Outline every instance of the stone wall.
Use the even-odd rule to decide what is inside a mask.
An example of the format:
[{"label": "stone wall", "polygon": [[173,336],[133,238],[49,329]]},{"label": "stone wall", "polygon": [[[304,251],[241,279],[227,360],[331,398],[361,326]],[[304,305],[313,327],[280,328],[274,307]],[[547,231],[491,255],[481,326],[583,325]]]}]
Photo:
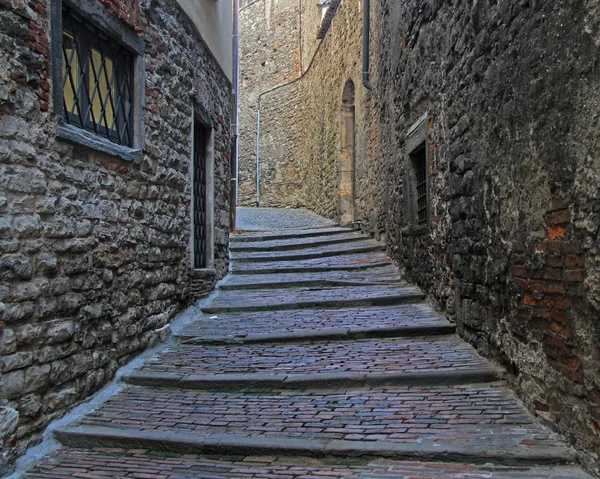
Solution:
[{"label": "stone wall", "polygon": [[300,35],[301,21],[299,16],[300,0],[260,0],[240,12],[240,90],[239,141],[239,196],[238,201],[240,205],[256,205],[256,150],[257,104],[261,96],[261,150],[260,154],[261,190],[261,205],[278,206],[294,205],[298,202],[297,195],[298,185],[292,180],[296,173],[291,153],[292,137],[274,134],[274,130],[287,129],[291,136],[295,134],[294,122],[302,105],[295,86],[260,95],[276,86],[297,79],[301,73],[301,52]]},{"label": "stone wall", "polygon": [[[44,0],[0,0],[0,330],[0,411],[2,452],[0,471],[8,459],[6,444],[11,455],[22,453],[28,446],[38,441],[44,426],[112,379],[116,369],[167,331],[169,321],[196,296],[206,294],[227,271],[230,131],[230,84],[190,24],[171,0],[149,0],[141,3],[102,0],[102,4],[128,22],[145,42],[145,82],[135,85],[145,89],[143,159],[136,165],[56,138],[59,121],[51,101],[49,22],[49,4]],[[215,175],[214,271],[190,274],[191,129],[194,100],[213,123]]]},{"label": "stone wall", "polygon": [[[295,87],[302,99],[291,130],[282,117],[273,118],[272,142],[289,145],[285,157],[271,160],[291,163],[300,174],[301,193],[288,197],[288,204],[299,203],[331,218],[340,218],[340,189],[342,91],[349,78],[355,84],[355,218],[367,232],[386,242],[392,258],[404,268],[407,277],[427,290],[434,302],[456,323],[462,336],[509,369],[514,385],[528,407],[567,437],[581,451],[585,451],[587,464],[595,469],[600,443],[600,344],[597,318],[600,311],[600,178],[598,76],[600,10],[589,0],[551,1],[547,0],[454,2],[430,0],[372,0],[371,48],[372,92],[361,86],[361,2],[342,2],[310,69]],[[430,220],[423,234],[417,234],[408,215],[407,131],[425,114],[427,121]]]}]

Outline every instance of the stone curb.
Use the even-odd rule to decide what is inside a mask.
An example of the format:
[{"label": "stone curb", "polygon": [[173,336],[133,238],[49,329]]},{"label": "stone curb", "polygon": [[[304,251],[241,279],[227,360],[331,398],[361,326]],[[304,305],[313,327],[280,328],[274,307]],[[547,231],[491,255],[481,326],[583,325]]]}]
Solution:
[{"label": "stone curb", "polygon": [[282,389],[303,390],[322,390],[357,389],[366,387],[393,386],[411,387],[420,386],[448,386],[494,382],[501,378],[502,370],[494,368],[479,368],[467,370],[450,370],[415,372],[390,372],[361,374],[348,372],[280,375],[276,374],[234,374],[212,375],[191,375],[183,376],[172,374],[133,373],[123,377],[123,381],[134,385],[152,387],[172,387],[186,389],[209,391],[246,391]]},{"label": "stone curb", "polygon": [[270,304],[253,304],[234,306],[222,306],[204,307],[201,311],[207,314],[238,312],[272,311],[306,309],[315,309],[342,308],[364,306],[385,306],[412,303],[425,300],[425,295],[422,293],[409,293],[404,294],[367,298],[349,299],[313,300],[293,302],[286,302]]},{"label": "stone curb", "polygon": [[387,286],[400,285],[398,281],[383,281],[379,282],[369,281],[331,280],[306,280],[302,281],[284,281],[280,282],[250,283],[240,283],[228,284],[226,283],[218,286],[218,289],[223,290],[237,290],[260,289],[278,289],[285,288],[308,287],[321,287],[344,286]]},{"label": "stone curb", "polygon": [[212,345],[271,343],[317,340],[341,340],[375,338],[386,338],[441,335],[454,334],[456,330],[455,324],[448,324],[413,326],[397,326],[374,328],[363,327],[353,328],[325,328],[314,330],[307,330],[276,334],[252,334],[244,336],[230,336],[208,338],[188,335],[177,335],[183,344]]},{"label": "stone curb", "polygon": [[295,232],[275,234],[251,235],[232,235],[230,238],[230,243],[256,242],[274,240],[281,240],[297,238],[315,237],[328,235],[332,235],[352,232],[356,231],[351,228],[330,227],[326,227],[320,231],[308,231],[296,230]]},{"label": "stone curb", "polygon": [[343,237],[324,240],[316,240],[308,244],[306,243],[296,243],[281,245],[254,245],[256,246],[248,245],[243,245],[237,246],[234,244],[230,246],[230,251],[235,252],[269,252],[282,251],[299,250],[307,248],[313,248],[323,246],[356,242],[360,241],[371,240],[370,236],[362,235],[355,235],[351,237]]},{"label": "stone curb", "polygon": [[365,263],[355,265],[333,266],[301,267],[271,268],[240,270],[233,268],[232,274],[239,275],[262,274],[296,273],[315,273],[335,271],[349,271],[364,270],[392,265],[392,261],[379,261],[381,262]]},{"label": "stone curb", "polygon": [[376,244],[372,245],[345,249],[341,249],[334,251],[318,251],[306,253],[301,253],[287,254],[275,256],[255,256],[251,257],[243,256],[231,256],[231,261],[239,263],[265,263],[283,261],[300,261],[310,259],[314,259],[339,256],[350,254],[358,254],[375,252],[380,251],[384,251],[384,247],[380,244]]},{"label": "stone curb", "polygon": [[74,426],[56,430],[53,435],[63,445],[71,447],[102,447],[132,449],[147,449],[155,451],[189,454],[284,456],[305,456],[318,458],[333,457],[381,457],[393,459],[428,460],[440,461],[482,463],[491,462],[499,464],[524,465],[538,465],[571,463],[575,461],[575,454],[566,447],[475,446],[461,445],[398,443],[383,441],[314,440],[291,438],[282,438],[248,437],[232,435],[219,435],[204,437],[191,433],[160,431],[146,431],[130,428],[117,428],[98,426]]}]

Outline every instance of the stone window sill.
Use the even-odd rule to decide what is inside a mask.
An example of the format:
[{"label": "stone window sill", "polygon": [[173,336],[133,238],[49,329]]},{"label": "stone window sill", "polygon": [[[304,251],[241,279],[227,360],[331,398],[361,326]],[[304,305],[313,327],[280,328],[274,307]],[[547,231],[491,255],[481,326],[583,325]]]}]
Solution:
[{"label": "stone window sill", "polygon": [[216,276],[217,273],[215,268],[202,268],[200,269],[192,269],[189,275],[193,278],[204,278],[212,276]]},{"label": "stone window sill", "polygon": [[143,155],[142,150],[123,146],[112,142],[95,134],[74,126],[67,124],[58,125],[57,138],[63,140],[95,150],[121,159],[125,161],[137,164],[141,162]]},{"label": "stone window sill", "polygon": [[418,226],[411,226],[409,229],[409,234],[413,236],[423,235],[428,233],[429,229],[429,225],[420,225]]}]

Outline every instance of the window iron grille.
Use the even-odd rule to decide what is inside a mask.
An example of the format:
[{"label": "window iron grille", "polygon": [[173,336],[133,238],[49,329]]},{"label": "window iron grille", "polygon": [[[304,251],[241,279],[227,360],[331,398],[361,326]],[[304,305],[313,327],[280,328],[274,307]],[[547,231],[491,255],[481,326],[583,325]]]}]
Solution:
[{"label": "window iron grille", "polygon": [[207,233],[207,204],[206,200],[207,182],[206,156],[207,136],[207,131],[199,122],[195,122],[194,127],[194,136],[193,141],[194,145],[193,156],[193,222],[194,234],[193,241],[194,263],[194,268],[198,269],[207,267],[207,259],[206,255],[207,247],[206,241]]},{"label": "window iron grille", "polygon": [[117,144],[133,147],[133,133],[132,76],[133,54],[64,3],[62,9],[62,76],[64,117],[66,122],[102,136]]},{"label": "window iron grille", "polygon": [[413,154],[413,163],[415,175],[416,202],[417,226],[426,225],[428,221],[427,174],[427,169],[426,152],[423,144],[423,147]]}]

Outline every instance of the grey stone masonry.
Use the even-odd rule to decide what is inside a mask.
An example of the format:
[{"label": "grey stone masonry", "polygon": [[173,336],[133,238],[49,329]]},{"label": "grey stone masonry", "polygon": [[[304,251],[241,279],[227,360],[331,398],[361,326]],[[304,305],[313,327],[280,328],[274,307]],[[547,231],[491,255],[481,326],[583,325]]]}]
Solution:
[{"label": "grey stone masonry", "polygon": [[[135,158],[117,153],[126,147],[107,141],[112,148],[97,149],[99,135],[63,122],[62,85],[51,79],[61,76],[61,0],[1,0],[0,13],[0,474],[8,470],[13,459],[38,442],[46,426],[111,380],[116,370],[145,348],[168,335],[169,324],[195,297],[207,295],[228,270],[230,115],[230,82],[174,0],[68,0],[68,4],[99,28],[116,25],[121,35],[115,39],[133,38],[135,62],[134,85],[135,106],[135,137],[144,143],[135,145]],[[211,138],[214,173],[214,263],[209,270],[191,273],[192,125],[195,104],[213,123]],[[83,142],[64,134],[67,126],[89,141]]]},{"label": "grey stone masonry", "polygon": [[[588,479],[592,478],[576,465],[576,455],[557,434],[528,413],[503,379],[503,371],[478,355],[473,348],[456,335],[454,325],[434,311],[418,290],[384,267],[377,266],[356,272],[338,270],[350,256],[340,250],[337,257],[329,257],[331,271],[301,273],[294,284],[294,273],[285,273],[286,288],[278,287],[279,276],[234,274],[222,284],[230,285],[193,310],[192,322],[178,332],[168,345],[126,375],[117,391],[84,415],[57,429],[54,436],[64,446],[33,466],[24,477],[30,479],[94,476],[172,478],[282,478],[337,477],[385,479],[391,478]],[[261,245],[265,264],[278,251],[280,236],[273,234],[271,239],[253,234],[234,238],[233,243]],[[300,230],[297,237],[287,232],[288,247],[297,240],[295,251],[316,253],[329,247],[308,241]],[[326,286],[322,283],[332,277],[341,282],[351,277],[353,285]],[[386,301],[386,305],[356,303],[357,298]],[[248,277],[257,283],[255,288],[246,288]],[[315,287],[305,287],[308,276]],[[376,281],[381,270],[384,282]],[[297,260],[299,266],[311,259]]]}]

